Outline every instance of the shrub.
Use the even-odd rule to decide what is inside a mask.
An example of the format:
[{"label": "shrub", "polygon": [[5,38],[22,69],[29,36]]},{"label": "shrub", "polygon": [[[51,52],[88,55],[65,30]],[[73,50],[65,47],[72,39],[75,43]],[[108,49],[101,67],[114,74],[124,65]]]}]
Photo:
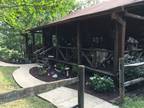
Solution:
[{"label": "shrub", "polygon": [[113,80],[109,77],[103,76],[103,77],[96,74],[95,73],[93,77],[90,77],[90,84],[94,89],[95,90],[99,92],[101,92],[112,91],[114,88],[114,84]]},{"label": "shrub", "polygon": [[5,48],[7,47],[0,47],[0,59],[5,61],[14,62],[18,61],[18,59],[22,58],[22,54],[16,50]]},{"label": "shrub", "polygon": [[134,79],[140,77],[144,77],[144,66],[139,66],[137,67],[126,67],[125,70],[125,79],[126,81]]},{"label": "shrub", "polygon": [[65,67],[65,65],[61,63],[57,63],[56,66],[56,67],[62,71],[64,71]]},{"label": "shrub", "polygon": [[[125,79],[126,81],[134,79],[140,77],[144,77],[144,65],[140,65],[142,66],[132,67],[125,67]],[[126,54],[124,58],[125,60],[125,64],[130,64],[142,62],[144,61],[144,58],[140,58],[127,54],[127,56]]]}]

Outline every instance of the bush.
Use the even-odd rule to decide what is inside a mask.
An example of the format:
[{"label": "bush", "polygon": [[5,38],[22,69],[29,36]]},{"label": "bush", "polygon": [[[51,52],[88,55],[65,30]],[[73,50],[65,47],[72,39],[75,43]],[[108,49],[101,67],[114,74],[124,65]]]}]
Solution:
[{"label": "bush", "polygon": [[[142,66],[132,67],[125,67],[125,79],[126,81],[134,79],[140,77],[144,77],[144,65],[140,65]],[[127,54],[127,56],[126,54],[124,58],[125,60],[125,64],[130,64],[142,62],[144,61],[144,58],[140,58],[133,56]]]},{"label": "bush", "polygon": [[90,84],[94,89],[95,90],[99,92],[101,92],[112,91],[114,88],[114,84],[113,80],[109,77],[103,76],[103,77],[96,74],[95,73],[93,77],[90,77]]},{"label": "bush", "polygon": [[22,54],[16,50],[5,48],[7,47],[0,47],[0,59],[6,61],[11,62],[15,62],[19,61],[20,58],[22,58]]},{"label": "bush", "polygon": [[139,66],[137,67],[126,67],[125,70],[125,79],[126,81],[134,79],[140,77],[144,77],[144,66]]},{"label": "bush", "polygon": [[57,63],[56,65],[57,69],[62,70],[60,71],[64,71],[65,67],[65,65],[61,63]]}]

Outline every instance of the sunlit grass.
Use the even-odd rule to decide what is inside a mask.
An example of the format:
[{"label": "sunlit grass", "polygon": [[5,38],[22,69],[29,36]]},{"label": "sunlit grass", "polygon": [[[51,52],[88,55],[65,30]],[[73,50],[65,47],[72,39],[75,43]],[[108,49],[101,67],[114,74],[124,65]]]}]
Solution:
[{"label": "sunlit grass", "polygon": [[[37,97],[30,97],[28,98],[22,99],[12,102],[11,102],[4,104],[0,105],[0,108],[55,108],[52,104],[41,99]],[[18,68],[12,67],[0,67],[0,93],[2,93],[17,89],[19,88],[19,87],[14,80],[12,76],[12,72]]]},{"label": "sunlit grass", "polygon": [[144,97],[143,96],[139,97],[135,96],[136,97],[130,97],[132,98],[129,97],[125,98],[125,101],[121,107],[122,108],[144,108]]}]

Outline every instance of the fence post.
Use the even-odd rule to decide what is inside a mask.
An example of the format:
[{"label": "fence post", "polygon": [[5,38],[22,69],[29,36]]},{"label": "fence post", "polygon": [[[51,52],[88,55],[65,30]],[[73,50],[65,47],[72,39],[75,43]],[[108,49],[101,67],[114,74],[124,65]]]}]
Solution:
[{"label": "fence post", "polygon": [[79,65],[80,70],[78,74],[79,80],[78,94],[78,108],[84,108],[84,95],[85,81],[85,66],[83,65]]},{"label": "fence post", "polygon": [[125,94],[125,91],[124,80],[125,82],[124,78],[125,74],[124,76],[124,58],[119,58],[119,92],[120,98],[120,102],[123,102]]}]

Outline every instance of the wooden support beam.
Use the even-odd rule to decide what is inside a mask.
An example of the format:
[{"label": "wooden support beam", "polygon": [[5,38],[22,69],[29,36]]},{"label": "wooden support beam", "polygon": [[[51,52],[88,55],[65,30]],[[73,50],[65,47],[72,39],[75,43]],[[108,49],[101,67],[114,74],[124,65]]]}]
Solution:
[{"label": "wooden support beam", "polygon": [[26,34],[24,35],[25,39],[25,57],[26,55],[29,59],[29,55],[28,42],[28,34]]},{"label": "wooden support beam", "polygon": [[78,108],[84,108],[84,96],[85,82],[85,66],[81,65],[79,65],[80,71],[78,74],[79,79],[79,83],[78,94]]},{"label": "wooden support beam", "polygon": [[57,49],[61,56],[66,62],[67,60],[65,56],[62,51],[58,48]]},{"label": "wooden support beam", "polygon": [[125,93],[125,89],[124,82],[125,82],[124,77],[124,58],[119,58],[119,90],[120,102],[123,102],[124,100]]},{"label": "wooden support beam", "polygon": [[133,18],[139,20],[144,20],[144,16],[142,16],[135,14],[127,12],[125,12],[125,16],[131,18]]},{"label": "wooden support beam", "polygon": [[114,77],[115,75],[109,71],[108,71],[97,69],[90,67],[86,66],[85,68],[89,70],[93,71],[97,73],[106,75]]},{"label": "wooden support beam", "polygon": [[124,85],[125,87],[129,87],[128,86],[136,84],[141,82],[144,81],[144,78],[142,77],[129,81],[125,82]]},{"label": "wooden support beam", "polygon": [[44,29],[43,30],[43,45],[46,47],[52,47],[52,29],[50,28],[46,28]]},{"label": "wooden support beam", "polygon": [[32,31],[31,36],[32,34],[32,52],[34,52],[35,48],[35,35]]},{"label": "wooden support beam", "polygon": [[126,27],[126,23],[124,19],[123,20],[122,15],[114,13],[112,16],[113,21],[114,19],[115,27],[115,33],[114,48],[114,69],[115,75],[117,75],[119,68],[119,58],[120,58],[124,56],[125,44],[125,39]]},{"label": "wooden support beam", "polygon": [[38,94],[46,92],[54,89],[61,86],[64,86],[76,83],[77,81],[78,83],[78,79],[77,77],[75,78],[71,78],[57,81],[51,82],[44,84],[32,87],[19,89],[20,90],[15,90],[7,93],[1,94],[0,95],[0,104],[2,104],[13,101],[24,98],[37,95]]},{"label": "wooden support beam", "polygon": [[92,66],[93,66],[91,61],[84,52],[81,52],[81,53],[85,58],[92,68]]},{"label": "wooden support beam", "polygon": [[53,49],[53,47],[49,47],[49,48],[45,50],[38,54],[41,55],[48,53],[47,52]]},{"label": "wooden support beam", "polygon": [[80,64],[81,63],[80,56],[80,24],[78,22],[77,27],[77,63]]},{"label": "wooden support beam", "polygon": [[43,47],[39,49],[34,52],[34,54],[38,54],[44,50],[45,50],[45,47]]}]

